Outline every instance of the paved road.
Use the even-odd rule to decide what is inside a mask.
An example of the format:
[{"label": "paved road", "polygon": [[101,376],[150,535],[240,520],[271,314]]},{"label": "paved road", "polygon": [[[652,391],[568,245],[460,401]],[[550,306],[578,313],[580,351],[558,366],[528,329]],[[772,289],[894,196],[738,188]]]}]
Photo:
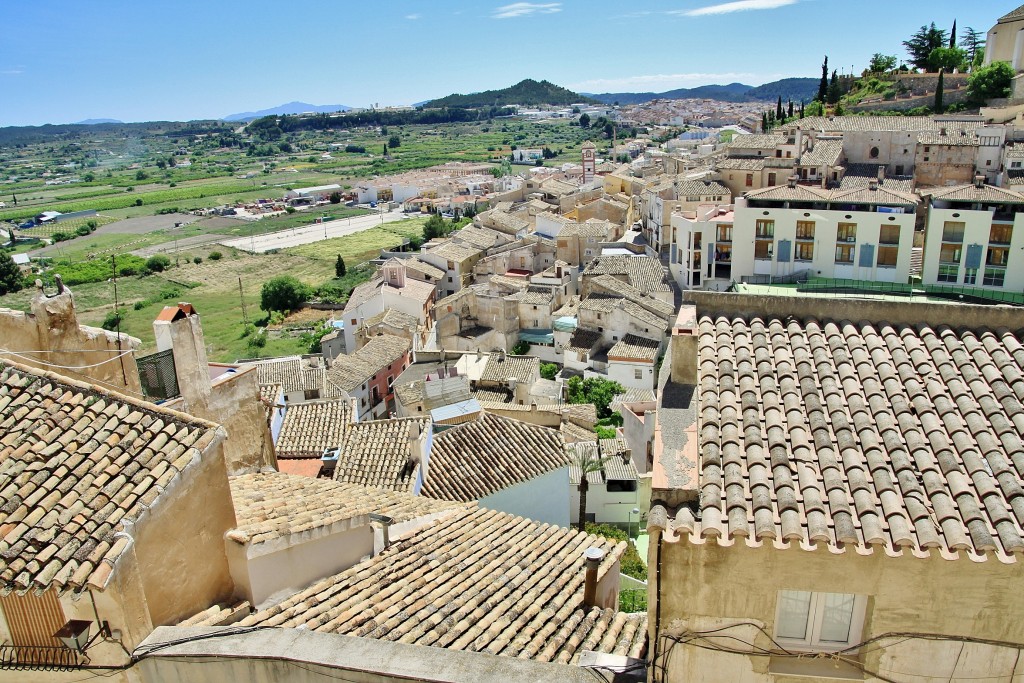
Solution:
[{"label": "paved road", "polygon": [[[382,217],[379,213],[371,215],[338,219],[323,223],[286,230],[270,234],[220,240],[222,245],[250,252],[263,253],[272,249],[283,249],[353,234],[381,225]],[[387,223],[405,220],[413,217],[398,211],[383,214],[383,222]]]}]

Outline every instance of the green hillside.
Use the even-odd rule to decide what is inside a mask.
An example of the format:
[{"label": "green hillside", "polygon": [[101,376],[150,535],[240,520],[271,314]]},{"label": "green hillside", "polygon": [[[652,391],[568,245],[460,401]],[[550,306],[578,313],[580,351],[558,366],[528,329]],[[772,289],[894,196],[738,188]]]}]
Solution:
[{"label": "green hillside", "polygon": [[453,108],[473,108],[491,106],[523,105],[528,106],[551,105],[567,105],[575,103],[589,103],[594,101],[579,94],[553,84],[545,80],[540,82],[530,79],[526,79],[508,88],[474,93],[468,95],[454,94],[428,102],[423,107],[430,108],[448,107]]}]

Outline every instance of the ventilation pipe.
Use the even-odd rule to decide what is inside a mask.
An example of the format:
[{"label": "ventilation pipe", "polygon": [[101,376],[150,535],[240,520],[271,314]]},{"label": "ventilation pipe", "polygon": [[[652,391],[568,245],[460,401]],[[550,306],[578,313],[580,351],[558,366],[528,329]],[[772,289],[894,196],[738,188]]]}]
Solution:
[{"label": "ventilation pipe", "polygon": [[585,552],[585,572],[584,605],[589,608],[597,606],[597,596],[598,572],[601,562],[605,555],[605,551],[596,547],[590,547]]}]

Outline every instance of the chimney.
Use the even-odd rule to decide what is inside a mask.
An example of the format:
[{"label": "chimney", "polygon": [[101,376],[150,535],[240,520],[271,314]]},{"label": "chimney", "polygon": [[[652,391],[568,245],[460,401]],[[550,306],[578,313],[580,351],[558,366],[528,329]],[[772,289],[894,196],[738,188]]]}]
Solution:
[{"label": "chimney", "polygon": [[879,164],[877,171],[877,180],[879,184],[882,184],[885,178],[885,166]]},{"label": "chimney", "polygon": [[877,191],[880,182],[876,179],[869,179],[868,186],[869,190],[873,191]]},{"label": "chimney", "polygon": [[672,381],[680,384],[693,385],[698,384],[698,352],[697,313],[695,304],[683,304],[680,308],[679,313],[671,331],[670,345],[672,377]]},{"label": "chimney", "polygon": [[390,547],[389,528],[394,521],[393,518],[377,513],[371,513],[369,516],[370,521],[380,524],[382,541],[380,549],[377,553],[382,552]]},{"label": "chimney", "polygon": [[976,174],[974,178],[974,183],[976,188],[980,188],[984,187],[985,183],[985,176],[981,174]]},{"label": "chimney", "polygon": [[212,388],[204,336],[199,315],[190,303],[179,302],[177,306],[166,306],[152,323],[158,351],[172,350],[179,392],[185,404],[185,410],[203,410],[208,406]]},{"label": "chimney", "polygon": [[428,477],[429,455],[427,448],[428,439],[425,438],[421,430],[421,426],[418,421],[412,420],[409,425],[407,445],[408,447],[408,464],[411,469],[418,465],[420,466],[420,477],[424,482]]},{"label": "chimney", "polygon": [[598,606],[597,595],[598,573],[601,562],[605,555],[605,551],[596,547],[590,547],[585,552],[585,574],[584,603],[587,608]]},{"label": "chimney", "polygon": [[947,134],[947,129],[945,126],[941,126],[939,131],[939,135],[942,136],[946,136]]},{"label": "chimney", "polygon": [[792,189],[796,187],[798,176],[796,175],[792,175],[787,178],[787,186]]}]

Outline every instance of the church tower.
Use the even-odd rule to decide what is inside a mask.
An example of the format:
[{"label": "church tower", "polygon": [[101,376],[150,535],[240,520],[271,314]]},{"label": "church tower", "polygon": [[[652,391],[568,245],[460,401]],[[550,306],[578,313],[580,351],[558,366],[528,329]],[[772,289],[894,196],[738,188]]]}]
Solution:
[{"label": "church tower", "polygon": [[588,141],[583,144],[581,149],[582,153],[583,184],[587,184],[595,179],[595,159],[596,147],[592,142]]}]

